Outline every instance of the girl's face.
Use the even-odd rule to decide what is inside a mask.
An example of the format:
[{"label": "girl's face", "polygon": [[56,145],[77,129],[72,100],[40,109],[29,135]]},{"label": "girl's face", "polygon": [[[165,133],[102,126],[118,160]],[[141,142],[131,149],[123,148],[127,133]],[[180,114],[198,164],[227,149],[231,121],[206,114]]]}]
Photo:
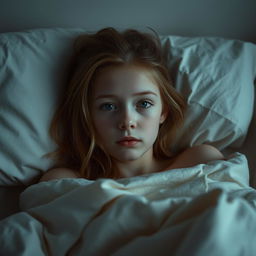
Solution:
[{"label": "girl's face", "polygon": [[157,137],[159,129],[159,125],[164,121],[166,116],[163,111],[163,106],[158,86],[153,80],[147,71],[135,67],[125,66],[105,69],[98,75],[93,86],[91,110],[94,126],[96,130],[97,138],[108,154],[116,161],[124,163],[131,161],[144,159],[145,161],[153,157],[153,145]]}]

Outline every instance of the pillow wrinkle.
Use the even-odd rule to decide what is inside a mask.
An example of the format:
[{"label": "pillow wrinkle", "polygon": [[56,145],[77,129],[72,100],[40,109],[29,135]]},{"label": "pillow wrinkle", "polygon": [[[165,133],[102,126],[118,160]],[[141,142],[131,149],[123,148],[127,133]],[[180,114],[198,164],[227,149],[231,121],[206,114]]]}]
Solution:
[{"label": "pillow wrinkle", "polygon": [[219,111],[216,111],[213,109],[200,103],[201,102],[198,102],[191,100],[190,103],[200,105],[201,108],[202,106],[202,108],[207,110],[208,112],[212,112],[219,116],[220,116],[221,119],[226,119],[224,120],[232,125],[236,126],[236,127],[242,135],[243,131],[239,126],[238,126],[236,122],[227,116],[223,115],[224,114],[217,112]]}]

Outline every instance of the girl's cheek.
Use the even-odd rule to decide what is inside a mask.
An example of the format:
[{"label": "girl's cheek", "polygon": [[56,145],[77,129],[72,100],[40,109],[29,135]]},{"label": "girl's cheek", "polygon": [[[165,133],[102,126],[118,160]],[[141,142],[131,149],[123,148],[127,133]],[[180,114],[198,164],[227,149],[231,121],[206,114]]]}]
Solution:
[{"label": "girl's cheek", "polygon": [[113,119],[105,117],[104,115],[104,117],[100,116],[96,117],[96,120],[95,120],[99,127],[99,128],[103,129],[105,128],[104,125],[109,125],[111,123]]}]

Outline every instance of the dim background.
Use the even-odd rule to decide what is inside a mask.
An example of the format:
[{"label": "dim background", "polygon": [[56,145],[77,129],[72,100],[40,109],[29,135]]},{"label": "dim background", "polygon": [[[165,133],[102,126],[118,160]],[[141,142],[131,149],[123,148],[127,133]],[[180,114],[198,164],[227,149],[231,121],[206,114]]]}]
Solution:
[{"label": "dim background", "polygon": [[62,27],[66,28],[75,27],[81,27],[91,31],[95,31],[101,28],[110,26],[120,29],[129,28],[146,29],[146,27],[151,27],[159,33],[163,35],[204,36],[216,36],[242,40],[256,42],[256,0],[128,0],[26,0],[0,0],[0,32],[9,32],[37,28]]}]

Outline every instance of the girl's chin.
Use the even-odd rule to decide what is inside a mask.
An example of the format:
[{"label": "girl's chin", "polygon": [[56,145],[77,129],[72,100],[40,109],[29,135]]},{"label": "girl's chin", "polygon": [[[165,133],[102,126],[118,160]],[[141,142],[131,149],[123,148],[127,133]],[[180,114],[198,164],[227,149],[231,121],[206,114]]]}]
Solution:
[{"label": "girl's chin", "polygon": [[113,155],[112,153],[111,155],[114,161],[121,163],[130,163],[139,160],[147,161],[153,157],[153,148],[148,148],[150,149],[141,149],[123,150],[115,151]]},{"label": "girl's chin", "polygon": [[113,157],[114,161],[121,163],[125,163],[123,164],[127,163],[127,164],[137,160],[140,158],[138,157],[129,157],[123,158],[125,157],[120,158],[119,156],[119,158],[115,157],[114,158]]},{"label": "girl's chin", "polygon": [[113,156],[111,157],[115,160],[114,161],[122,163],[127,163],[132,162],[137,160],[142,156],[140,155],[123,155],[121,156]]}]

